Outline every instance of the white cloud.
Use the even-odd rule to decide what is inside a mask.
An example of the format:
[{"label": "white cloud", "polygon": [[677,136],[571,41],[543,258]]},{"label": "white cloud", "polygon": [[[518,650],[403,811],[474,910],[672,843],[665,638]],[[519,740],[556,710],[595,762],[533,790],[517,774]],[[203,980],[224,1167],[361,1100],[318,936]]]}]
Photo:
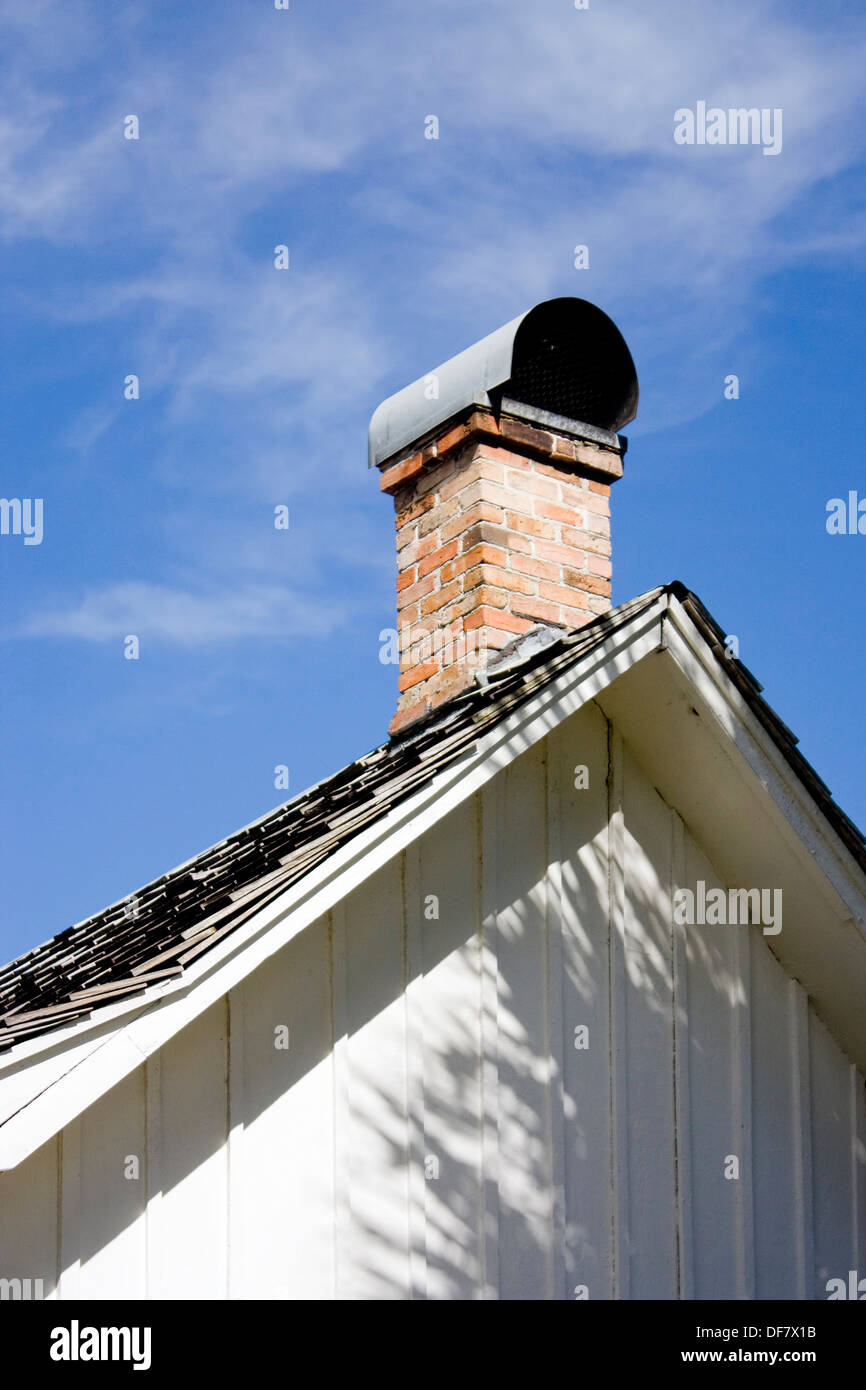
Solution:
[{"label": "white cloud", "polygon": [[[852,22],[843,41],[773,3],[671,0],[663,6],[613,0],[580,13],[562,0],[444,0],[422,8],[384,1],[344,12],[339,30],[326,35],[313,16],[287,27],[277,12],[210,14],[182,53],[145,42],[160,31],[130,17],[70,4],[59,32],[40,2],[41,23],[23,24],[10,4],[0,6],[14,49],[6,110],[0,113],[0,228],[8,240],[44,245],[49,262],[74,241],[84,271],[62,300],[49,274],[23,288],[48,318],[81,325],[117,321],[126,331],[123,371],[135,370],[167,441],[151,472],[171,496],[176,553],[184,552],[182,493],[200,510],[202,492],[295,495],[320,479],[366,487],[363,433],[349,439],[345,428],[375,406],[381,377],[397,386],[550,293],[585,295],[613,313],[633,346],[641,375],[677,381],[655,410],[655,425],[693,417],[708,406],[719,351],[745,361],[756,288],[762,277],[824,250],[829,256],[864,246],[866,224],[834,213],[833,177],[863,156],[864,128],[858,117],[866,30]],[[302,623],[304,609],[278,584],[248,584],[249,575],[275,578],[270,558],[231,522],[220,551],[200,547],[202,594],[157,584],[120,584],[33,620],[28,628],[100,640],[150,623],[165,641],[218,641]],[[784,108],[784,153],[770,160],[757,149],[684,149],[673,142],[673,112],[698,100]],[[304,541],[308,554],[363,560],[346,498],[337,497]],[[106,403],[86,403],[66,436],[88,450],[111,426]],[[575,243],[589,244],[592,270],[584,276],[570,267]],[[141,115],[141,140],[123,141],[121,118],[131,110]],[[290,272],[272,269],[273,246],[285,240],[293,252]],[[439,114],[442,137],[435,148],[422,137],[427,112]],[[799,214],[819,190],[821,223]],[[243,580],[226,593],[227,556]],[[112,62],[119,31],[125,61]]]},{"label": "white cloud", "polygon": [[[343,170],[366,185],[355,206],[403,233],[403,247],[422,244],[422,280],[414,294],[428,299],[430,318],[446,312],[456,323],[505,303],[518,310],[557,284],[575,240],[593,241],[607,268],[602,291],[651,302],[675,287],[705,302],[726,278],[742,301],[757,276],[807,252],[806,242],[783,240],[772,228],[780,214],[863,152],[862,124],[856,116],[866,43],[854,25],[845,40],[813,31],[774,5],[684,0],[657,7],[619,3],[580,13],[560,4],[444,1],[411,17],[396,3],[347,18],[325,47],[310,26],[289,33],[274,12],[210,26],[185,59],[152,51],[115,75],[105,61],[90,104],[53,120],[61,99],[38,67],[34,32],[20,57],[0,182],[0,214],[8,234],[87,240],[95,247],[128,233],[134,251],[123,274],[83,287],[72,312],[81,317],[141,310],[152,318],[141,343],[176,400],[253,393],[289,383],[317,392],[363,393],[401,349],[372,331],[390,267],[375,262],[375,234],[323,265],[296,192],[309,177]],[[763,159],[758,150],[683,149],[673,143],[673,111],[701,96],[712,102],[782,106],[786,142],[780,159]],[[294,244],[294,269],[281,279],[269,261],[278,238]],[[430,101],[442,119],[442,138],[434,156],[420,126]],[[143,118],[140,142],[123,141],[119,120],[131,108]],[[381,281],[365,284],[365,266],[372,257]],[[255,216],[260,245],[251,247],[247,228]],[[150,246],[152,269],[141,273],[141,253]]]},{"label": "white cloud", "polygon": [[122,641],[129,633],[137,636],[142,644],[151,641],[191,648],[248,638],[328,637],[347,617],[347,607],[316,596],[303,596],[278,586],[249,584],[237,589],[203,594],[141,582],[124,582],[90,592],[73,606],[30,616],[21,631],[29,636],[58,636],[95,642]]}]

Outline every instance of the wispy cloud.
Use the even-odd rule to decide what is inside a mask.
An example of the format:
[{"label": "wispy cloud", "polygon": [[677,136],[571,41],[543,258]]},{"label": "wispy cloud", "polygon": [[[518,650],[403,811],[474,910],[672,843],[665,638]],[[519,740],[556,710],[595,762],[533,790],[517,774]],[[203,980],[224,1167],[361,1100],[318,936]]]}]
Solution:
[{"label": "wispy cloud", "polygon": [[[34,2],[26,19],[16,4],[0,4],[10,48],[8,93],[0,114],[0,234],[12,245],[46,246],[44,262],[15,288],[52,323],[123,331],[123,370],[139,373],[148,412],[150,477],[166,489],[174,549],[150,584],[117,583],[29,621],[28,631],[97,639],[150,624],[164,640],[231,641],[252,631],[295,630],[304,612],[282,587],[281,566],[230,519],[219,552],[196,551],[204,594],[165,581],[191,553],[182,518],[200,508],[202,492],[284,497],[329,484],[328,502],[304,539],[309,553],[366,563],[356,516],[364,488],[363,439],[347,440],[345,421],[361,422],[385,388],[401,384],[541,297],[570,292],[599,300],[622,321],[643,374],[678,380],[652,424],[693,417],[709,406],[707,361],[722,350],[746,361],[757,287],[765,277],[823,249],[828,256],[866,244],[866,224],[855,213],[835,214],[832,180],[864,157],[864,124],[859,117],[866,25],[852,20],[844,41],[819,22],[763,0],[673,0],[663,7],[613,2],[580,13],[565,3],[445,0],[430,8],[383,0],[375,15],[324,2],[317,16],[217,5],[202,24],[186,23],[182,53],[171,25],[134,11],[111,13],[81,1],[59,8]],[[697,100],[784,109],[784,150],[775,160],[748,148],[681,148],[673,143],[673,111]],[[66,425],[64,438],[83,451],[103,448],[128,417],[95,393]],[[79,259],[73,293],[51,264],[72,245]],[[575,243],[590,245],[590,272],[577,273],[570,262]],[[423,118],[431,111],[441,118],[440,141],[423,140]],[[273,270],[273,247],[290,244],[292,270]],[[123,140],[123,116],[140,115],[141,140]],[[236,588],[224,589],[228,556],[235,566]],[[329,14],[340,27],[322,41]]]},{"label": "wispy cloud", "polygon": [[[375,224],[396,228],[419,251],[420,279],[414,294],[441,315],[445,288],[452,321],[521,306],[561,283],[574,240],[592,241],[609,294],[636,294],[642,315],[674,287],[705,303],[726,283],[741,302],[758,276],[813,249],[813,239],[773,227],[806,193],[863,154],[863,125],[858,119],[866,30],[852,23],[847,43],[768,3],[731,3],[721,20],[711,0],[677,0],[662,11],[624,4],[581,12],[562,6],[441,0],[434,17],[385,3],[379,23],[343,14],[340,39],[323,52],[320,38],[301,25],[289,31],[275,14],[248,15],[193,39],[202,59],[192,68],[166,48],[116,75],[105,65],[90,102],[72,110],[33,60],[33,30],[20,53],[0,187],[0,221],[7,233],[60,240],[86,235],[95,248],[130,231],[139,250],[117,275],[113,263],[81,291],[71,312],[95,317],[146,310],[142,344],[178,401],[265,390],[282,383],[364,393],[390,356],[377,325],[378,287],[364,282],[368,265],[376,266]],[[768,162],[751,150],[685,149],[673,145],[673,110],[699,96],[721,103],[779,106],[784,110],[785,156]],[[324,260],[311,228],[295,216],[295,192],[315,178],[335,173],[367,183],[359,203],[371,226],[367,243],[329,248]],[[268,266],[277,231],[294,245],[295,268],[283,282]],[[443,133],[435,151],[421,137],[427,103],[440,115]],[[120,120],[129,109],[142,116],[141,141],[123,141]],[[250,246],[248,227],[255,213],[275,234]],[[359,72],[388,72],[388,98],[378,82],[357,80]],[[142,274],[139,258],[150,246],[155,264]],[[380,51],[383,24],[393,35],[387,56]]]},{"label": "wispy cloud", "polygon": [[33,615],[21,626],[25,635],[73,638],[94,642],[122,641],[127,635],[136,635],[142,643],[149,640],[190,648],[250,638],[284,639],[298,637],[328,637],[347,617],[347,607],[319,597],[306,597],[276,586],[250,584],[238,590],[202,594],[145,583],[127,581],[86,594],[76,605]]}]

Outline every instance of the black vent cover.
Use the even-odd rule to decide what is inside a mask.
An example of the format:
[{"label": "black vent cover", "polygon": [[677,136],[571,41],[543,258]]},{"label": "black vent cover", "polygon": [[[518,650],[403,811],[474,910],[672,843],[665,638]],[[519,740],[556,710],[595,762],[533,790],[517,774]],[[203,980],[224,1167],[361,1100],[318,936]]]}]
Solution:
[{"label": "black vent cover", "polygon": [[513,347],[511,380],[503,386],[503,394],[519,402],[614,433],[635,417],[638,395],[636,372],[628,347],[612,320],[596,306],[580,299],[564,298],[545,302],[528,313],[517,330]]}]

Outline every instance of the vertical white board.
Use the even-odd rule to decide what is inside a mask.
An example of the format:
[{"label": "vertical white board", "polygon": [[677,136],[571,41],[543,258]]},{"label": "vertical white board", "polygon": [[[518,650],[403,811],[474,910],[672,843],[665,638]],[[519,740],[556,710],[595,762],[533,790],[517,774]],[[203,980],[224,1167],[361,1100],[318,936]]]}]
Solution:
[{"label": "vertical white board", "polygon": [[[423,1203],[422,1220],[413,1223],[419,1241],[423,1231],[425,1298],[460,1300],[478,1298],[482,1283],[481,1220],[482,1204],[481,1159],[481,1056],[478,885],[476,802],[472,799],[427,833],[418,847],[417,862],[407,853],[406,892],[407,935],[410,945],[407,1003],[410,1056],[421,1060],[410,1085],[411,1133],[414,1138],[410,1175],[410,1207]],[[416,939],[421,950],[411,951]]]},{"label": "vertical white board", "polygon": [[554,1218],[550,1144],[550,1061],[547,935],[547,806],[545,749],[536,747],[524,753],[500,775],[502,785],[497,794],[486,787],[482,812],[496,827],[496,865],[485,859],[484,872],[488,882],[488,898],[494,906],[497,973],[499,1297],[505,1299],[545,1299],[551,1297],[553,1285],[552,1235]]},{"label": "vertical white board", "polygon": [[412,1291],[409,1251],[408,1184],[409,1125],[407,1099],[407,1054],[404,991],[406,960],[403,894],[403,860],[394,861],[345,899],[345,948],[348,1093],[347,1159],[351,1210],[351,1296],[356,1299],[408,1298]]},{"label": "vertical white board", "polygon": [[[742,1217],[741,1189],[752,1182],[752,1173],[735,1122],[735,1088],[737,1084],[735,1034],[741,1017],[748,1028],[748,999],[738,968],[735,929],[726,924],[697,924],[685,926],[688,979],[689,1133],[679,1137],[682,1144],[689,1144],[694,1298],[701,1299],[729,1298],[740,1292],[740,1224]],[[686,835],[686,882],[680,886],[695,892],[699,880],[708,890],[725,887],[691,836]],[[738,1167],[739,1177],[726,1177]]]},{"label": "vertical white board", "polygon": [[[79,1256],[80,1263],[78,1297],[90,1298],[142,1299],[146,1294],[146,1250],[145,1233],[146,1179],[145,1084],[144,1067],[139,1067],[81,1115],[80,1159]],[[125,1175],[137,1170],[135,1178]]]},{"label": "vertical white board", "polygon": [[628,1296],[632,1299],[670,1299],[678,1296],[678,1254],[675,1167],[671,869],[673,826],[671,812],[625,746],[623,776],[625,915],[624,925],[626,1054],[619,1064],[627,1066],[627,1126],[622,1139],[628,1147]]},{"label": "vertical white board", "polygon": [[[550,735],[548,754],[549,784],[557,790],[551,798],[549,879],[550,883],[551,995],[559,991],[558,1037],[554,1031],[554,1008],[551,1012],[551,1050],[558,1063],[561,1086],[551,1103],[561,1109],[561,1125],[553,1140],[561,1148],[564,1215],[560,1234],[564,1282],[556,1297],[574,1298],[576,1290],[593,1300],[611,1297],[611,1074],[609,998],[608,725],[594,704],[580,711]],[[588,786],[583,785],[583,768],[587,768]],[[558,959],[552,944],[559,937]]]},{"label": "vertical white board", "polygon": [[333,1290],[333,1222],[334,1218],[333,1097],[329,1059],[332,1045],[330,960],[327,922],[319,921],[292,941],[243,983],[243,1067],[237,1083],[243,1094],[231,1096],[233,1121],[243,1124],[232,1151],[242,1189],[243,1291],[249,1298],[325,1299]]},{"label": "vertical white board", "polygon": [[[57,1236],[58,1232],[57,1208],[58,1169],[60,1136],[56,1136],[15,1169],[0,1173],[0,1279],[41,1280],[42,1297],[52,1296],[57,1284],[58,1262]],[[35,1294],[37,1286],[31,1282],[31,1295]]]},{"label": "vertical white board", "polygon": [[832,1278],[846,1279],[851,1268],[853,1191],[852,1147],[854,1139],[852,1123],[850,1083],[850,1063],[811,1007],[809,1013],[810,1085],[812,1112],[811,1138],[812,1152],[814,1241],[814,1269],[812,1286],[807,1296],[818,1299],[827,1299],[827,1281]]},{"label": "vertical white board", "polygon": [[161,1050],[157,1095],[151,1097],[149,1114],[154,1131],[153,1211],[148,1211],[154,1279],[158,1278],[159,1297],[171,1299],[219,1299],[227,1296],[226,1055],[227,1048],[225,1000],[220,1000],[185,1028]]},{"label": "vertical white board", "polygon": [[797,1170],[802,1140],[798,1115],[796,1005],[789,978],[771,951],[758,927],[751,935],[753,1003],[752,1014],[752,1145],[753,1149],[756,1292],[757,1299],[802,1299],[801,1271],[804,1216]]}]

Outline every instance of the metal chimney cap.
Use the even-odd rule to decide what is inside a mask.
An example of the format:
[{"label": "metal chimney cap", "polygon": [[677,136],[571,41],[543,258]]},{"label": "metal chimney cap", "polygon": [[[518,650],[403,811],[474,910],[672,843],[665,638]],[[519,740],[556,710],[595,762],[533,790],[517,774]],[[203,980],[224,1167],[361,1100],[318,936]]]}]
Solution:
[{"label": "metal chimney cap", "polygon": [[542,302],[385,400],[375,410],[369,426],[369,466],[377,465],[420,441],[454,416],[475,404],[497,410],[503,398],[574,423],[577,433],[581,424],[612,435],[636,416],[639,388],[633,360],[623,337],[611,319],[600,308],[580,298],[564,297]]}]

